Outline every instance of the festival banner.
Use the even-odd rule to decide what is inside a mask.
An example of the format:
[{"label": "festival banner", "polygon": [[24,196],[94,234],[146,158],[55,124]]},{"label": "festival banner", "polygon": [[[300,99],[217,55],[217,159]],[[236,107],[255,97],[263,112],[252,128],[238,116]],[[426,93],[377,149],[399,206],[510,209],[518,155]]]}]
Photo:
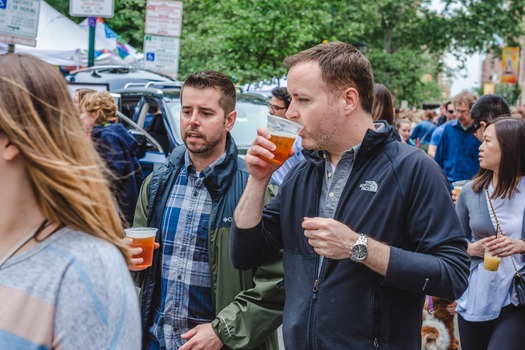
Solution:
[{"label": "festival banner", "polygon": [[518,80],[518,71],[519,51],[519,47],[506,47],[502,49],[502,72],[501,83],[516,84]]}]

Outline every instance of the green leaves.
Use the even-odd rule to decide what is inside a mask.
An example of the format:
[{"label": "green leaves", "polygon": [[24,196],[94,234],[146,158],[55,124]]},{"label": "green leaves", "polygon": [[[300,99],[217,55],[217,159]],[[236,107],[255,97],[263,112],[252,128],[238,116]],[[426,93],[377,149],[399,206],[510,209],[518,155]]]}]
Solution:
[{"label": "green leaves", "polygon": [[[517,40],[523,33],[522,19],[525,14],[525,0],[445,0],[440,2],[445,8],[439,13],[431,7],[432,0],[264,0],[183,0],[183,20],[179,66],[179,78],[183,79],[194,71],[204,69],[215,69],[240,79],[246,83],[283,76],[286,72],[282,65],[283,58],[326,40],[331,41],[338,40],[355,44],[365,40],[369,48],[367,54],[373,66],[376,79],[390,88],[396,100],[407,99],[410,104],[417,105],[423,102],[441,100],[436,81],[437,74],[445,70],[443,59],[444,51],[465,53],[494,51],[498,56],[501,43],[517,44]],[[115,4],[115,17],[106,20],[109,25],[132,45],[141,50],[143,46],[146,0],[117,0]],[[66,15],[69,11],[69,0],[53,0],[53,6]],[[433,81],[422,82],[422,76],[431,74]],[[78,23],[84,18],[74,18]]]}]

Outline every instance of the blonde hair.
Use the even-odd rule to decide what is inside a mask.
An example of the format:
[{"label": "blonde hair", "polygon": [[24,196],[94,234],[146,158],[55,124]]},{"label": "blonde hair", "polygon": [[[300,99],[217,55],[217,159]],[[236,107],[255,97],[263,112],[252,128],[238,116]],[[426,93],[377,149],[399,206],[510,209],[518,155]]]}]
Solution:
[{"label": "blonde hair", "polygon": [[95,125],[103,125],[112,122],[116,122],[118,119],[116,115],[117,107],[111,94],[106,91],[101,92],[94,92],[84,95],[81,101],[81,108],[83,108],[89,113],[100,112],[98,117],[95,121]]},{"label": "blonde hair", "polygon": [[50,65],[33,56],[16,54],[0,55],[0,130],[11,142],[17,146],[25,162],[37,201],[44,216],[52,223],[59,223],[106,240],[116,245],[129,263],[130,259],[129,248],[123,241],[124,234],[122,224],[104,175],[105,165],[90,142],[85,136],[63,76]]}]

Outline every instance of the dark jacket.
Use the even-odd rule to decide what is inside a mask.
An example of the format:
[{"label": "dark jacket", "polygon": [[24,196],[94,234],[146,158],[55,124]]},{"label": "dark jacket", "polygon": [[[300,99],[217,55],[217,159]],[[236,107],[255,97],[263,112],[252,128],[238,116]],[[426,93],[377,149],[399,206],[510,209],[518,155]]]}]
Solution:
[{"label": "dark jacket", "polygon": [[442,171],[424,152],[394,140],[391,127],[386,134],[368,130],[360,147],[348,181],[342,193],[334,219],[344,223],[357,232],[364,233],[391,246],[387,275],[383,277],[362,264],[346,259],[339,260],[325,259],[318,276],[319,257],[308,243],[301,225],[303,218],[317,216],[324,171],[324,160],[319,152],[304,152],[306,159],[294,168],[285,179],[277,194],[264,209],[263,220],[256,228],[243,230],[233,227],[232,232],[232,261],[236,267],[245,268],[255,266],[284,248],[284,265],[286,280],[286,301],[283,319],[283,335],[287,349],[420,349],[422,308],[425,294],[454,299],[462,294],[467,285],[469,257],[466,253],[467,244],[458,221],[448,190],[448,183]]},{"label": "dark jacket", "polygon": [[[237,148],[228,133],[226,160],[214,168],[214,172],[203,181],[212,198],[212,212],[210,218],[208,243],[214,307],[217,315],[212,324],[215,331],[224,344],[226,349],[278,349],[277,337],[274,331],[282,322],[282,310],[284,302],[284,291],[281,287],[283,278],[282,261],[280,256],[260,268],[243,271],[234,268],[229,258],[230,230],[232,222],[233,212],[242,194],[249,175],[242,159],[238,158]],[[181,146],[174,149],[167,162],[145,180],[138,203],[134,222],[134,226],[160,227],[164,209],[170,192],[183,165],[186,147]],[[162,247],[154,252],[153,266],[144,272],[142,284],[142,298],[141,309],[144,337],[148,334],[147,326],[151,324],[151,319],[160,288],[157,286],[160,279]],[[160,230],[155,240],[162,245]]]},{"label": "dark jacket", "polygon": [[121,211],[128,224],[132,223],[140,187],[143,180],[142,170],[137,157],[138,153],[138,144],[134,137],[120,124],[108,124],[104,126],[95,126],[92,130],[91,137],[99,154],[103,158],[115,177],[111,182],[112,190]]}]

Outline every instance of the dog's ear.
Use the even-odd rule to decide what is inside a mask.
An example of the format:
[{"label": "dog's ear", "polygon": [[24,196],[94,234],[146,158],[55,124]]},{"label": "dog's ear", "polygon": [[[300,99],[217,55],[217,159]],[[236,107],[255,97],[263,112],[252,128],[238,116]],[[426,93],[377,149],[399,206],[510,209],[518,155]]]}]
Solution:
[{"label": "dog's ear", "polygon": [[423,326],[421,332],[423,337],[434,336],[434,338],[440,337],[439,336],[439,331],[437,328],[430,326]]}]

